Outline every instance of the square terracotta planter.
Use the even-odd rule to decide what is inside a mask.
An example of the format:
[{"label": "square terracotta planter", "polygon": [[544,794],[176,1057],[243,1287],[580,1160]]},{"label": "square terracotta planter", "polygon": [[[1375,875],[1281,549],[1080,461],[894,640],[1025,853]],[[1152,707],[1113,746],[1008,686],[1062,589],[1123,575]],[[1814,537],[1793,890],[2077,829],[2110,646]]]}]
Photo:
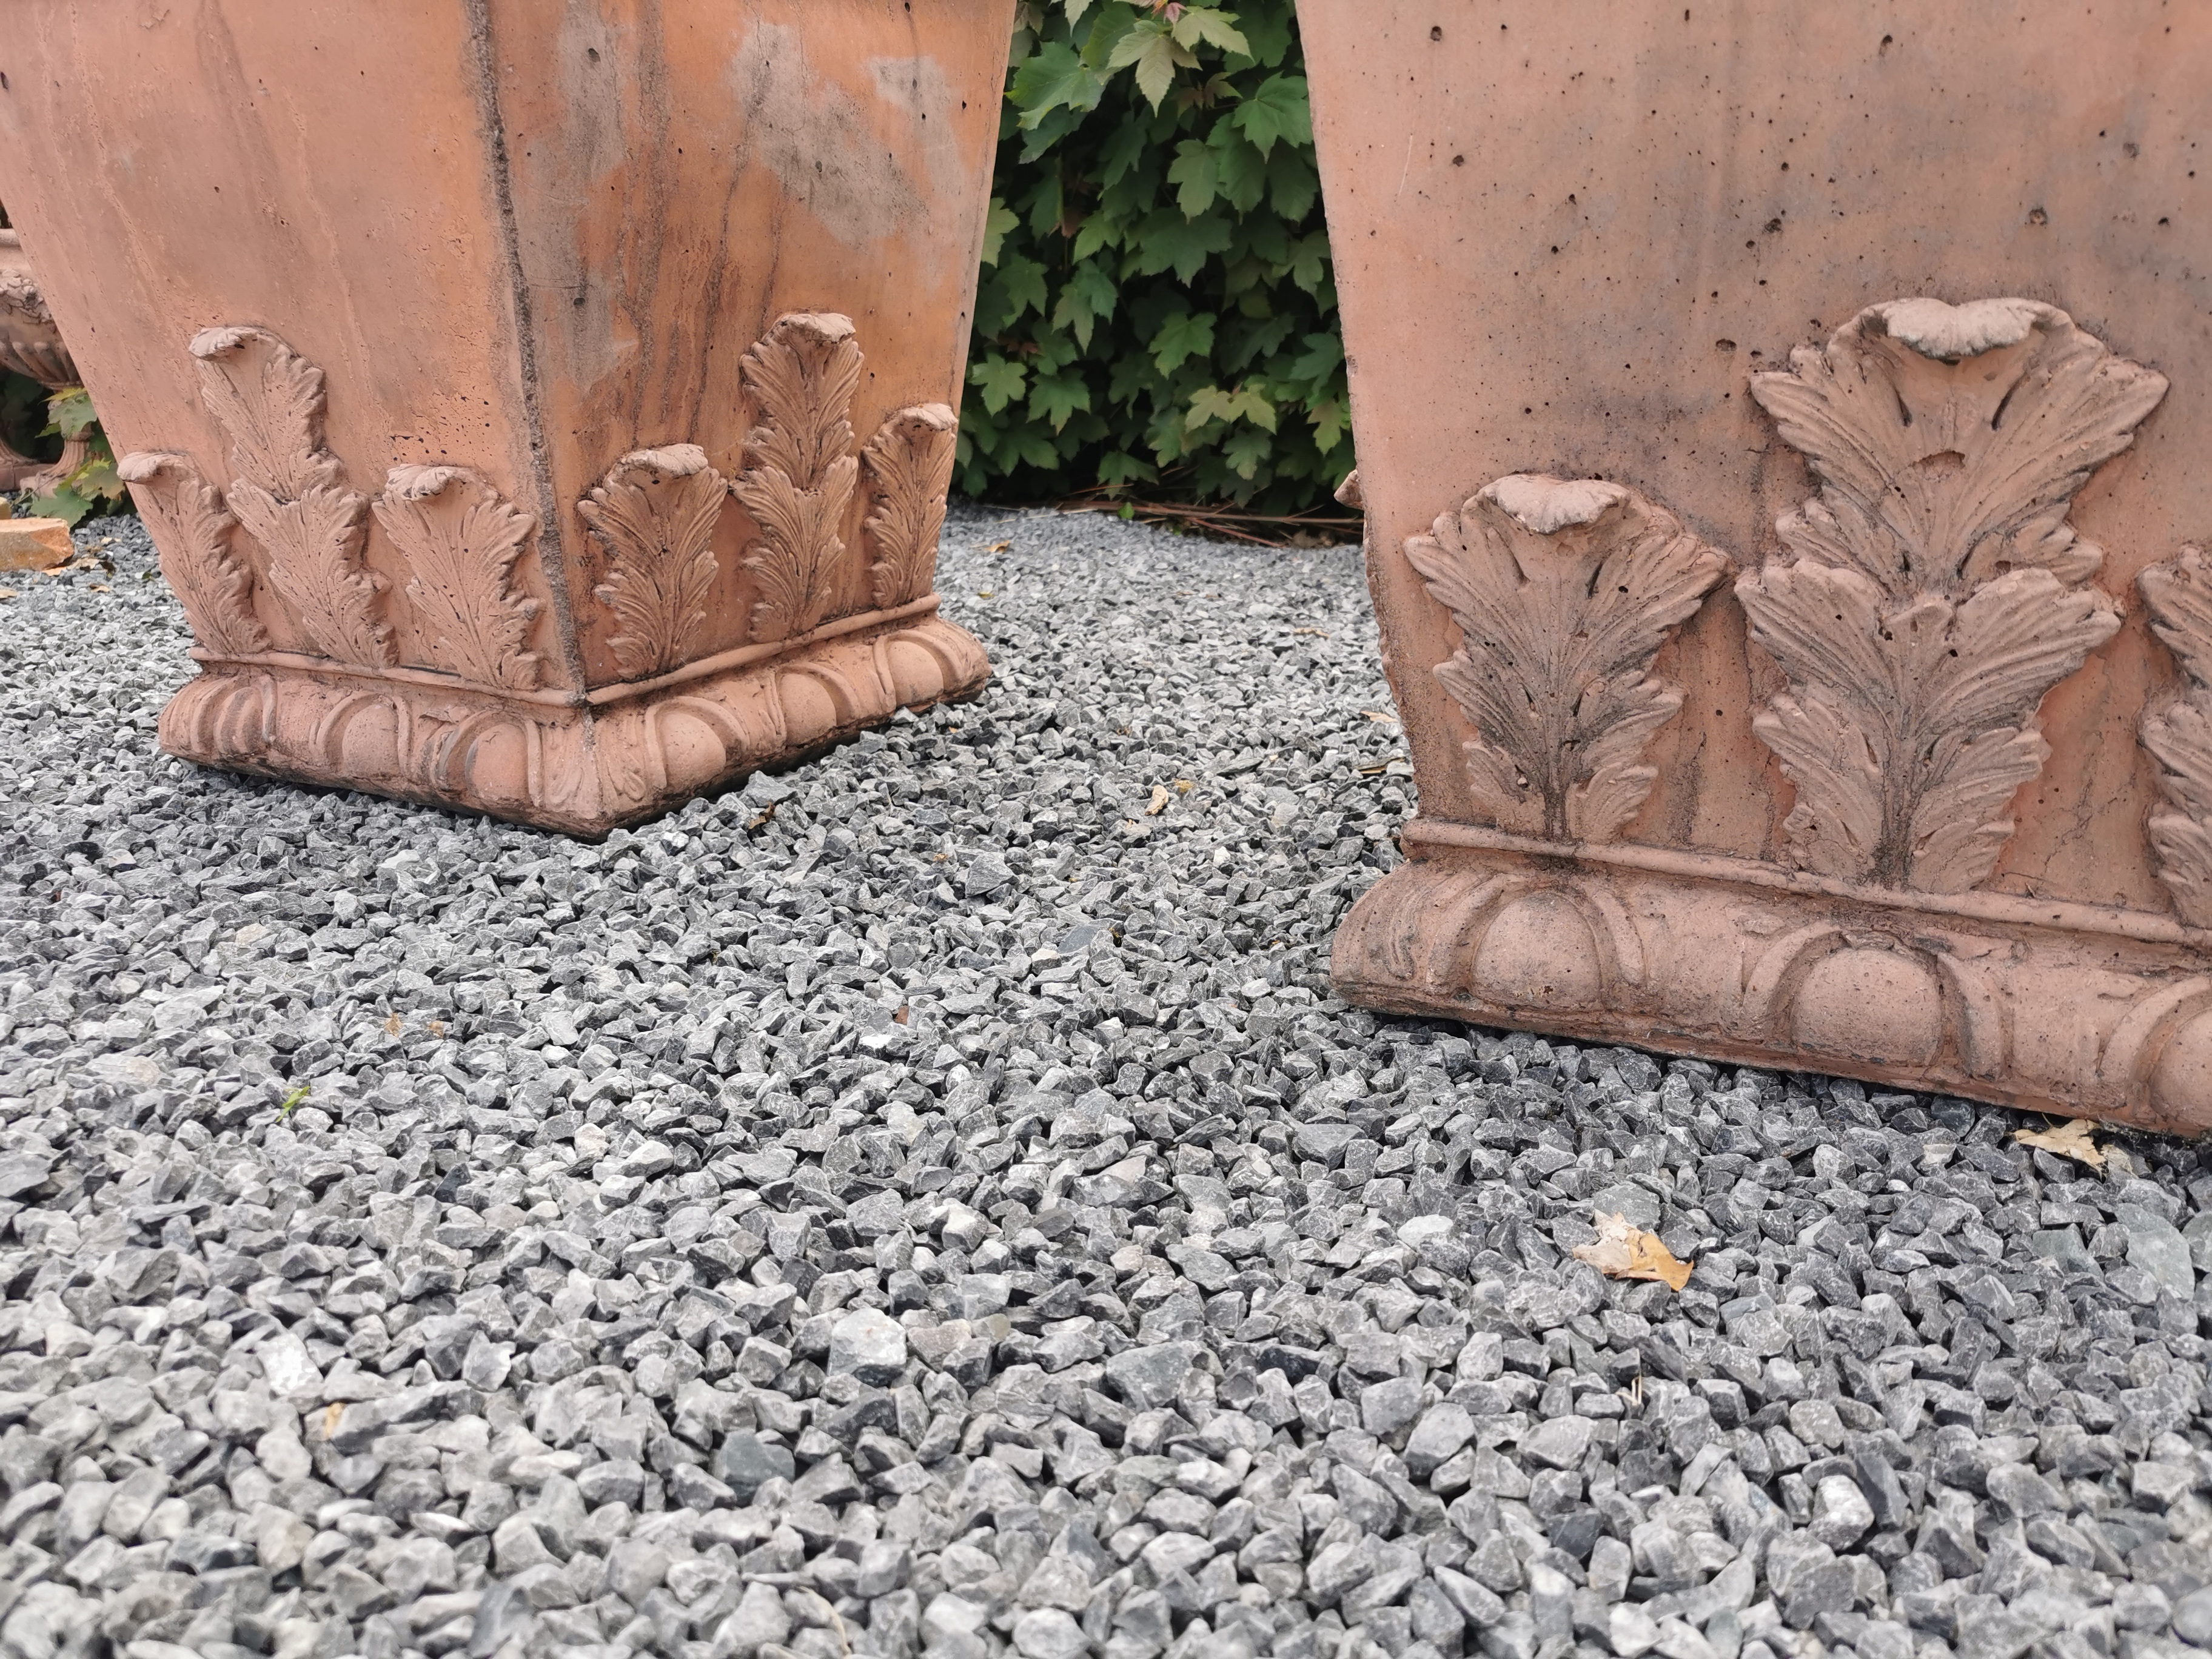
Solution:
[{"label": "square terracotta planter", "polygon": [[2173,1127],[2212,1126],[2212,568],[2188,544],[2212,531],[2212,337],[2204,329],[2212,222],[2193,120],[2212,78],[2212,12],[2136,0],[2062,16],[1970,1],[1875,20],[1861,8],[1705,9],[1635,0],[1588,12],[1520,0],[1472,11],[1382,0],[1306,0],[1301,11],[1343,311],[1373,588],[1422,799],[1401,866],[1358,905],[1336,942],[1337,983],[1359,1002]]},{"label": "square terracotta planter", "polygon": [[150,9],[127,0],[23,0],[0,107],[0,179],[197,636],[199,671],[163,714],[164,746],[210,764],[463,806],[590,835],[646,817],[726,778],[919,705],[974,691],[989,671],[975,640],[937,615],[932,572],[951,453],[1013,0],[597,0],[550,10],[520,0],[416,0],[375,11],[279,0]]}]

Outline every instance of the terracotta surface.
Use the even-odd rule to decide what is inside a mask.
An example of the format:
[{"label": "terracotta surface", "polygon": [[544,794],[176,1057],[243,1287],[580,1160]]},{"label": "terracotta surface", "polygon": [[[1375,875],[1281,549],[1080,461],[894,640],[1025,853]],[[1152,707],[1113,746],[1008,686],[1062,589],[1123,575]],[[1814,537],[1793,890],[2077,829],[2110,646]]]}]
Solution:
[{"label": "terracotta surface", "polygon": [[1012,0],[580,0],[552,14],[524,0],[406,0],[363,27],[358,9],[304,0],[222,0],[152,9],[130,0],[27,0],[0,110],[0,195],[39,253],[49,294],[199,639],[202,669],[163,717],[164,745],[209,763],[462,805],[592,834],[914,705],[971,692],[989,672],[980,647],[936,613],[931,574],[964,358]]},{"label": "terracotta surface", "polygon": [[2172,1127],[2212,1122],[2212,574],[2186,544],[2212,529],[2212,186],[2196,126],[2212,76],[2212,11],[2133,0],[2072,14],[1991,4],[1729,9],[1623,3],[1603,15],[1519,0],[1480,9],[1309,0],[1300,8],[1343,311],[1374,593],[1422,798],[1402,866],[1361,901],[1336,943],[1338,984],[1358,1001]]},{"label": "terracotta surface", "polygon": [[[77,374],[15,231],[0,229],[0,369],[27,375],[52,391],[76,384]],[[89,441],[82,435],[64,440],[62,453],[55,461],[43,461],[23,455],[0,439],[0,489],[46,489],[81,465],[89,452]]]},{"label": "terracotta surface", "polygon": [[67,562],[74,552],[70,527],[66,520],[52,518],[0,519],[0,569],[52,568]]}]

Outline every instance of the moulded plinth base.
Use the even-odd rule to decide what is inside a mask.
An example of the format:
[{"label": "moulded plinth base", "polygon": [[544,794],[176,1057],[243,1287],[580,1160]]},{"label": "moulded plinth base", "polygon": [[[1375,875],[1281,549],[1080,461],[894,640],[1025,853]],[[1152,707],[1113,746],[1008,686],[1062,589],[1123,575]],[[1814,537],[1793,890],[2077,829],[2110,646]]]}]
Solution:
[{"label": "moulded plinth base", "polygon": [[352,670],[322,659],[273,653],[244,659],[196,652],[203,671],[176,694],[160,718],[161,744],[173,756],[228,769],[456,807],[590,837],[648,818],[742,774],[804,755],[908,709],[975,695],[990,676],[982,646],[963,629],[934,614],[934,598],[902,610],[848,618],[775,647],[747,647],[647,681],[589,692],[501,692],[428,670]]},{"label": "moulded plinth base", "polygon": [[1750,860],[1632,844],[1572,848],[1467,826],[1416,821],[1403,836],[1409,861],[1368,891],[1340,928],[1331,967],[1340,995],[1364,1006],[1777,1068],[1817,1071],[2054,1113],[2112,1119],[2168,1132],[2212,1128],[2212,935],[2158,915],[1984,891],[1942,896],[1860,889]]}]

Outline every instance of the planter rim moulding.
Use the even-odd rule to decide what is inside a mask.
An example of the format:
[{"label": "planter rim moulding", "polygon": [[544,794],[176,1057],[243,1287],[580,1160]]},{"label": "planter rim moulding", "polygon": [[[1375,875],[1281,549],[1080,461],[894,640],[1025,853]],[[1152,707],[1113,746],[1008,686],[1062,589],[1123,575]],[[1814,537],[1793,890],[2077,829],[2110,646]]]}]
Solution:
[{"label": "planter rim moulding", "polygon": [[2212,537],[2212,236],[2190,118],[2212,76],[2212,14],[2130,0],[2082,15],[2027,16],[1983,0],[1908,14],[1614,5],[1600,31],[1572,9],[1505,0],[1480,15],[1389,0],[1306,0],[1300,9],[1344,320],[1370,581],[1421,798],[1400,866],[1354,906],[1334,949],[1337,987],[1357,1003],[2182,1130],[2212,1128],[2212,568],[2196,544]]},{"label": "planter rim moulding", "polygon": [[1014,0],[590,0],[550,13],[523,0],[440,0],[357,15],[292,0],[224,0],[164,11],[117,1],[24,0],[0,112],[0,183],[191,627],[197,670],[161,716],[166,750],[211,765],[475,810],[588,836],[651,817],[747,770],[806,753],[906,708],[974,694],[990,672],[981,646],[939,612],[933,586]]}]

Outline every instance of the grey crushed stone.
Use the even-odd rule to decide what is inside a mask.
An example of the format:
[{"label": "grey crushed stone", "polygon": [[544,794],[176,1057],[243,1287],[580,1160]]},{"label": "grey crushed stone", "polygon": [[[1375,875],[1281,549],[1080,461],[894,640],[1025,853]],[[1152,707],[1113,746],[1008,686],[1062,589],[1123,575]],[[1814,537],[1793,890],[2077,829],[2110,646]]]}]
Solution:
[{"label": "grey crushed stone", "polygon": [[[692,1659],[2145,1659],[2212,1643],[2212,1455],[2203,1334],[2212,1316],[2212,1171],[2197,1146],[2124,1136],[2104,1175],[2012,1144],[2016,1115],[1942,1100],[1347,1011],[1326,989],[1327,939],[1412,805],[1354,553],[1228,550],[1103,520],[957,511],[942,586],[1000,670],[981,703],[932,712],[599,848],[435,811],[203,773],[157,755],[155,717],[185,671],[185,632],[136,526],[89,527],[114,569],[7,580],[0,653],[0,1650],[136,1659],[662,1654]],[[1596,1203],[1646,1222],[1696,1268],[1686,1291],[1607,1280],[1571,1258]]]}]

